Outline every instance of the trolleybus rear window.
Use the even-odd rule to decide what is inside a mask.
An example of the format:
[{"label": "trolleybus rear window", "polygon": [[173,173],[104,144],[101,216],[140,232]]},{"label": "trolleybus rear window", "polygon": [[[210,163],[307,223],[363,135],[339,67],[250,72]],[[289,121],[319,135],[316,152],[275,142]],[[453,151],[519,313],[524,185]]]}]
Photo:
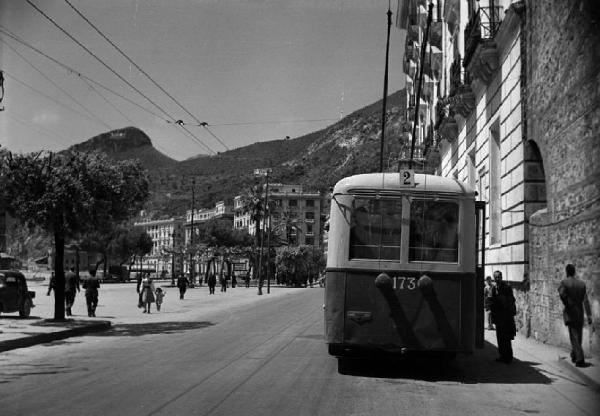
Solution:
[{"label": "trolleybus rear window", "polygon": [[414,200],[411,202],[410,219],[409,246],[409,261],[458,262],[458,206],[455,202],[423,200]]},{"label": "trolleybus rear window", "polygon": [[378,200],[373,199],[355,198],[351,223],[350,242],[350,258],[400,260],[402,205],[402,201],[398,199]]}]

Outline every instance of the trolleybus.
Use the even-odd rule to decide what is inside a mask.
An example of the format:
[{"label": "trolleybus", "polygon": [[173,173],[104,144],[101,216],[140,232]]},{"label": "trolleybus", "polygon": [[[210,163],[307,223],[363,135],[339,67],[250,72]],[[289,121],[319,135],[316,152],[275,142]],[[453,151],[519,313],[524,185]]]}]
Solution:
[{"label": "trolleybus", "polygon": [[344,178],[337,183],[333,191],[330,214],[325,289],[325,338],[330,355],[343,356],[354,350],[367,350],[401,354],[413,351],[440,352],[444,354],[469,353],[483,346],[483,267],[484,203],[476,202],[474,192],[458,180],[404,170],[400,172],[363,174]]}]

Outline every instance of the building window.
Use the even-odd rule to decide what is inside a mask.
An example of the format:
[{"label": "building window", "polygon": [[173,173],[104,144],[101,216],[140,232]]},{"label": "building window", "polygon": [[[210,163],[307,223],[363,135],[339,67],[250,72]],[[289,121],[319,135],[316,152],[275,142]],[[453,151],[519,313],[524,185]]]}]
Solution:
[{"label": "building window", "polygon": [[305,245],[314,245],[314,237],[310,236],[306,236],[305,241]]},{"label": "building window", "polygon": [[306,207],[314,207],[314,200],[310,199],[308,200],[306,200]]},{"label": "building window", "polygon": [[501,244],[501,227],[502,229],[501,216],[502,212],[501,205],[501,161],[500,144],[499,123],[497,119],[490,129],[490,135],[489,144],[490,148],[489,157],[490,164],[489,169],[490,180],[489,199],[490,237],[490,245]]},{"label": "building window", "polygon": [[311,224],[306,224],[306,233],[308,234],[312,234],[313,232],[313,225]]},{"label": "building window", "polygon": [[310,211],[306,211],[308,212],[305,212],[305,219],[312,220],[314,220],[315,217],[314,212]]},{"label": "building window", "polygon": [[297,207],[297,205],[298,207],[297,200],[293,199],[291,200],[289,200],[288,205],[291,207]]},{"label": "building window", "polygon": [[477,175],[475,159],[475,151],[472,151],[468,156],[467,160],[468,176],[468,182],[470,186],[473,190],[476,190],[476,186],[478,178]]}]

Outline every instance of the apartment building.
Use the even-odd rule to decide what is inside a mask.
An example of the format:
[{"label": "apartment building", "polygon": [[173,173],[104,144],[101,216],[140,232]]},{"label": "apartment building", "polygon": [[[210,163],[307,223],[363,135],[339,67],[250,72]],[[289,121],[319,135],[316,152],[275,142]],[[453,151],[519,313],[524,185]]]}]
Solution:
[{"label": "apartment building", "polygon": [[[304,192],[302,185],[274,183],[269,185],[269,205],[273,208],[270,217],[271,227],[280,237],[281,241],[291,245],[306,245],[321,246],[323,242],[323,229],[322,222],[326,207],[323,197],[317,192]],[[239,229],[245,229],[252,235],[256,235],[256,225],[250,218],[250,213],[244,210],[244,198],[237,195],[234,199],[234,228]],[[270,226],[261,220],[259,227]]]},{"label": "apartment building", "polygon": [[142,232],[144,231],[153,239],[153,247],[151,252],[143,258],[141,262],[137,262],[131,270],[144,270],[154,272],[159,274],[165,271],[170,275],[172,272],[177,273],[183,271],[182,257],[184,238],[184,219],[179,217],[166,218],[162,219],[147,219],[142,217],[140,220],[134,223],[134,227]]},{"label": "apartment building", "polygon": [[[595,162],[600,152],[597,127],[600,123],[598,79],[598,45],[600,34],[594,26],[599,10],[586,1],[580,3],[497,0],[401,0],[398,4],[398,27],[407,30],[404,68],[409,112],[414,111],[420,70],[423,74],[417,134],[425,162],[435,173],[460,180],[470,185],[486,203],[486,276],[499,269],[515,289],[518,305],[518,324],[522,332],[544,341],[568,345],[568,335],[563,323],[557,289],[567,263],[574,263],[589,287],[595,320],[600,314],[597,291],[600,274],[600,240],[597,235],[600,213],[599,165]],[[598,335],[584,331],[584,344],[598,351]],[[414,114],[407,114],[410,123],[414,122]],[[430,5],[432,13],[428,24]]]}]

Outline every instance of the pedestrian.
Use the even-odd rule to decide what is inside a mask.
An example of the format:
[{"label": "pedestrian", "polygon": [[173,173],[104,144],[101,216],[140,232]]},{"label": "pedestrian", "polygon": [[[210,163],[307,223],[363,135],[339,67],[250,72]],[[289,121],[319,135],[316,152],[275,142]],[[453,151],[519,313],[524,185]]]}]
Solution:
[{"label": "pedestrian", "polygon": [[136,291],[138,294],[138,308],[142,308],[142,294],[141,290],[142,278],[142,273],[138,272],[136,275]]},{"label": "pedestrian", "polygon": [[184,273],[180,273],[177,282],[177,286],[179,290],[180,295],[180,299],[184,299],[184,296],[186,291],[189,284],[189,282],[187,278],[182,274]]},{"label": "pedestrian", "polygon": [[516,327],[514,317],[516,314],[516,304],[512,289],[507,283],[502,280],[502,275],[501,271],[495,271],[493,274],[495,285],[492,291],[492,297],[490,306],[493,323],[495,324],[496,334],[499,356],[496,360],[508,364],[512,363],[513,355],[511,343],[516,334]]},{"label": "pedestrian", "polygon": [[159,311],[161,310],[161,306],[163,302],[164,297],[166,293],[166,292],[163,291],[162,288],[158,287],[155,292],[156,302],[157,311]]},{"label": "pedestrian", "polygon": [[246,288],[249,288],[250,286],[250,271],[247,271],[247,272],[244,277],[245,285]]},{"label": "pedestrian", "polygon": [[571,347],[571,361],[578,367],[583,367],[587,366],[584,355],[582,345],[582,333],[584,322],[584,309],[588,319],[588,324],[592,326],[592,318],[590,305],[586,290],[586,284],[581,280],[576,278],[576,270],[574,264],[567,264],[566,269],[566,278],[561,281],[558,290],[560,298],[564,306],[563,317],[565,324],[568,328]]},{"label": "pedestrian", "polygon": [[209,294],[215,294],[216,281],[216,277],[213,271],[209,270],[208,272],[207,270],[207,282],[209,289]]},{"label": "pedestrian", "polygon": [[227,281],[225,273],[222,270],[220,273],[220,279],[219,279],[221,287],[221,292],[226,292],[227,288]]},{"label": "pedestrian", "polygon": [[80,284],[79,279],[75,272],[75,270],[72,266],[69,271],[65,275],[65,294],[66,316],[72,316],[72,308],[74,304],[75,297],[77,292],[80,292]]},{"label": "pedestrian", "polygon": [[144,309],[143,313],[150,313],[151,308],[151,304],[155,302],[155,289],[154,284],[151,278],[149,272],[143,280],[142,279],[141,287],[142,301],[142,305]]},{"label": "pedestrian", "polygon": [[237,286],[237,277],[235,273],[236,272],[232,270],[231,277],[231,287],[234,288]]},{"label": "pedestrian", "polygon": [[491,276],[487,276],[485,280],[484,295],[484,307],[486,319],[487,327],[488,330],[494,330],[494,326],[493,324],[491,310],[492,296],[494,285]]},{"label": "pedestrian", "polygon": [[88,278],[84,281],[82,286],[85,290],[85,295],[88,314],[88,317],[95,317],[95,311],[97,307],[98,303],[98,290],[100,287],[100,283],[96,275],[96,269],[90,269]]},{"label": "pedestrian", "polygon": [[47,296],[50,296],[52,290],[55,290],[56,285],[56,281],[55,272],[51,272],[51,276],[49,282],[47,293]]}]

